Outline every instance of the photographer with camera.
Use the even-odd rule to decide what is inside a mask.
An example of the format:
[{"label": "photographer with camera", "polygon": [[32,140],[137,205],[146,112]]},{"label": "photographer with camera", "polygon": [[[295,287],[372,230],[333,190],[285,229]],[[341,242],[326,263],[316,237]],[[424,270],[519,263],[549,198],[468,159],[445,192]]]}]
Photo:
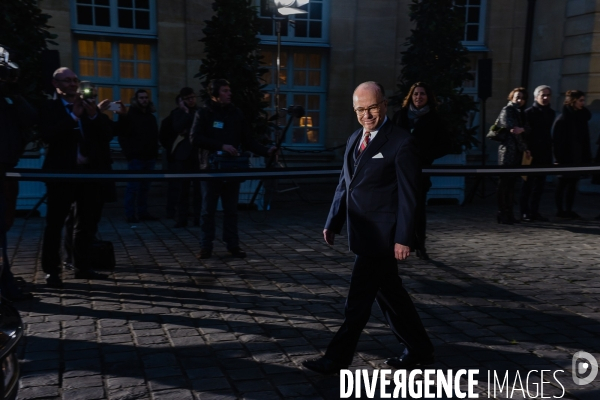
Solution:
[{"label": "photographer with camera", "polygon": [[7,240],[6,235],[14,220],[19,184],[16,180],[7,181],[5,173],[17,165],[18,161],[31,137],[31,129],[37,118],[36,110],[17,92],[17,84],[19,73],[18,65],[11,61],[8,50],[0,45],[0,143],[3,143],[0,147],[0,245],[2,249],[1,255],[2,261],[0,279],[0,288],[2,296],[8,300],[15,301],[29,299],[33,297],[30,293],[23,291],[16,282],[11,272],[7,249]]},{"label": "photographer with camera", "polygon": [[[257,154],[267,157],[276,152],[276,147],[266,148],[252,138],[249,126],[241,110],[232,104],[232,94],[229,82],[224,79],[214,79],[209,82],[207,91],[210,96],[210,101],[196,112],[191,132],[190,140],[195,148],[209,150],[213,155],[217,153],[234,158],[240,156],[240,146]],[[197,256],[200,260],[212,257],[213,243],[215,236],[215,215],[219,196],[222,203],[224,215],[223,226],[223,240],[226,244],[229,252],[235,257],[244,258],[246,254],[239,245],[237,207],[238,203],[240,184],[239,180],[213,180],[202,182],[202,196],[203,200],[201,216],[201,250]]]},{"label": "photographer with camera", "polygon": [[[124,106],[116,113],[120,116],[117,124],[119,143],[128,162],[128,170],[150,172],[154,170],[158,156],[159,133],[157,120],[154,115],[156,111],[151,101],[148,91],[142,89],[138,89],[131,100],[129,109],[126,113]],[[136,223],[140,221],[155,221],[159,219],[148,212],[148,199],[150,187],[150,181],[127,182],[124,203],[127,223]]]},{"label": "photographer with camera", "polygon": [[[95,94],[93,88],[80,86],[80,82],[76,74],[68,68],[62,67],[54,71],[52,83],[56,90],[55,99],[47,101],[41,112],[40,136],[47,145],[46,159],[42,168],[45,171],[74,172],[111,171],[110,148],[109,144],[113,136],[111,123],[108,117],[100,112],[94,100]],[[96,227],[103,208],[105,186],[93,181],[74,182],[64,181],[51,181],[46,183],[47,189],[47,212],[42,251],[42,267],[46,274],[46,283],[48,287],[60,288],[63,284],[60,274],[61,259],[60,254],[61,232],[72,203],[75,207],[75,217],[73,237],[73,261],[76,279],[107,279],[106,275],[97,273],[91,269],[90,253]]]}]

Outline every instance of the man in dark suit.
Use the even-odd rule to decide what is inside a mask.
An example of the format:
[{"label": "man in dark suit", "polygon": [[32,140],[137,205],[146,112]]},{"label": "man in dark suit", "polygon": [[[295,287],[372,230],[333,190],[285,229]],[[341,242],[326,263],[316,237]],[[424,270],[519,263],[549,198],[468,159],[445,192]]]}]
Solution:
[{"label": "man in dark suit", "polygon": [[323,234],[326,242],[332,246],[336,234],[340,233],[343,224],[347,219],[349,247],[356,257],[345,307],[345,320],[328,347],[324,357],[302,362],[305,367],[322,374],[332,374],[350,366],[362,330],[369,320],[372,304],[376,300],[395,336],[406,348],[402,355],[388,359],[386,364],[399,369],[408,369],[420,364],[425,365],[434,362],[433,346],[408,293],[403,287],[397,268],[397,260],[405,260],[410,254],[410,242],[413,235],[414,219],[420,174],[419,156],[415,142],[408,132],[394,125],[386,116],[387,104],[382,86],[374,82],[364,82],[356,88],[353,98],[353,105],[359,122],[363,127],[351,135],[347,143],[343,168]]},{"label": "man in dark suit", "polygon": [[[40,134],[47,147],[46,159],[43,166],[44,171],[79,173],[94,171],[110,171],[111,165],[109,142],[113,136],[110,121],[106,115],[100,113],[94,101],[82,99],[78,92],[79,80],[76,74],[68,68],[61,67],[53,73],[53,84],[56,89],[56,98],[48,101],[42,109],[40,121]],[[60,254],[61,231],[71,206],[75,205],[75,218],[73,238],[73,261],[76,279],[105,279],[106,275],[98,274],[91,269],[90,250],[102,209],[106,185],[93,181],[81,182],[47,181],[47,212],[42,251],[42,268],[47,275],[46,282],[49,287],[62,287],[60,272],[61,259]]]}]

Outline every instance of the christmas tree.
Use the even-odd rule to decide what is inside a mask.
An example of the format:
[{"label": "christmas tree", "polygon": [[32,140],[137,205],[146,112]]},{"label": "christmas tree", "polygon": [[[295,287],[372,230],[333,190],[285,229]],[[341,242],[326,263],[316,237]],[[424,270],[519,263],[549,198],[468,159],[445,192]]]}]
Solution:
[{"label": "christmas tree", "polygon": [[457,5],[459,1],[449,0],[413,0],[409,15],[415,26],[405,44],[408,48],[401,53],[403,66],[398,86],[399,93],[392,97],[393,103],[400,103],[415,82],[425,82],[433,89],[439,102],[439,114],[445,121],[452,139],[453,147],[452,152],[457,153],[461,152],[463,147],[469,148],[476,144],[477,127],[467,127],[470,113],[477,109],[473,98],[463,92],[461,87],[465,81],[474,80],[469,71],[468,50],[461,44],[464,37],[464,8]]},{"label": "christmas tree", "polygon": [[[260,40],[257,36],[259,31],[259,23],[256,10],[251,0],[215,0],[212,6],[215,13],[211,19],[206,21],[206,25],[203,31],[205,37],[200,41],[204,43],[204,55],[199,72],[196,76],[200,78],[203,87],[207,87],[209,80],[221,78],[229,81],[232,89],[233,103],[243,111],[246,119],[251,125],[256,136],[261,137],[267,132],[266,109],[267,104],[264,98],[264,84],[261,77],[268,70],[261,66],[261,56],[259,50]],[[205,101],[209,99],[209,94],[205,94]]]}]

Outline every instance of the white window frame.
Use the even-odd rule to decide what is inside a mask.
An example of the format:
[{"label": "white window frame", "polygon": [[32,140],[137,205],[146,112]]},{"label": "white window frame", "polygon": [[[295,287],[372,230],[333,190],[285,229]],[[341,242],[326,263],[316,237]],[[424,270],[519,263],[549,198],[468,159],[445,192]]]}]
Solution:
[{"label": "white window frame", "polygon": [[[486,36],[487,8],[487,0],[480,0],[480,7],[479,19],[478,26],[479,24],[478,36],[477,40],[466,40],[466,35],[468,23],[467,18],[468,7],[466,7],[465,14],[465,29],[462,44],[470,51],[486,51],[490,50],[486,46],[485,42]],[[465,0],[467,3],[471,0]]]},{"label": "white window frame", "polygon": [[[128,104],[131,99],[120,99],[120,88],[146,88],[151,89],[152,95],[152,102],[157,105],[158,95],[158,80],[157,53],[156,44],[152,42],[133,40],[129,38],[118,39],[110,37],[105,37],[93,35],[91,36],[77,36],[74,41],[73,49],[74,61],[74,72],[78,75],[79,79],[90,81],[98,86],[109,87],[113,87],[113,94],[114,98],[108,100],[123,100],[124,104]],[[111,42],[112,77],[84,76],[80,73],[80,62],[78,40],[107,41]],[[120,79],[120,68],[119,43],[138,43],[149,44],[151,49],[151,79],[136,79],[134,78]]]},{"label": "white window frame", "polygon": [[[282,25],[287,23],[288,35],[282,35],[281,37],[282,45],[304,46],[325,47],[329,47],[329,41],[330,37],[329,33],[330,29],[330,0],[322,0],[321,37],[319,38],[301,37],[295,37],[295,21],[299,18],[295,15],[291,15],[286,17],[276,14],[275,16],[276,20],[280,20]],[[277,36],[275,31],[275,27],[273,27],[273,35],[258,35],[262,44],[271,45],[276,45],[277,41]],[[260,0],[256,0],[258,16],[259,20],[268,20],[268,18],[262,17],[260,15]],[[301,7],[305,8],[306,6]]]},{"label": "white window frame", "polygon": [[[283,143],[285,146],[297,148],[311,148],[309,149],[323,148],[325,143],[326,125],[327,91],[328,51],[325,49],[314,48],[312,51],[321,53],[321,81],[319,86],[315,86],[295,85],[294,78],[294,54],[300,51],[310,54],[312,49],[304,49],[302,46],[298,47],[286,47],[281,53],[285,52],[287,57],[283,70],[285,70],[287,75],[287,84],[280,84],[280,95],[286,95],[286,103],[281,105],[282,109],[292,105],[300,105],[305,107],[305,104],[293,104],[293,95],[316,95],[320,96],[319,107],[319,125],[317,126],[319,133],[319,138],[317,142],[293,143],[293,132],[294,128],[298,128],[300,124],[299,120],[293,122],[284,139]],[[264,91],[270,94],[272,99],[271,104],[265,109],[271,116],[275,110],[275,101],[274,97],[275,89],[275,83],[267,82]],[[266,67],[271,70],[271,76],[276,76],[276,71],[275,64]],[[268,50],[276,54],[276,48],[270,46]],[[275,63],[275,57],[273,59]]]},{"label": "white window frame", "polygon": [[112,36],[122,36],[145,37],[151,36],[156,37],[157,33],[157,27],[156,0],[149,0],[149,29],[124,28],[118,27],[118,0],[109,0],[111,26],[103,26],[79,24],[77,20],[77,0],[70,0],[71,18],[71,26],[75,34],[76,33],[101,33]]}]

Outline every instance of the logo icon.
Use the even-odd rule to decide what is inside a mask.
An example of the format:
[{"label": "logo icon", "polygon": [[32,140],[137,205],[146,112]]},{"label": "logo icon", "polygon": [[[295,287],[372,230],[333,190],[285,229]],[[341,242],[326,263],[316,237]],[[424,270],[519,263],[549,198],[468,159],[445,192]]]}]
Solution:
[{"label": "logo icon", "polygon": [[[592,354],[588,353],[584,351],[579,351],[573,355],[572,362],[572,376],[573,380],[576,385],[586,385],[592,382],[596,377],[598,373],[598,363]],[[588,373],[590,374],[586,377],[583,376]]]}]

